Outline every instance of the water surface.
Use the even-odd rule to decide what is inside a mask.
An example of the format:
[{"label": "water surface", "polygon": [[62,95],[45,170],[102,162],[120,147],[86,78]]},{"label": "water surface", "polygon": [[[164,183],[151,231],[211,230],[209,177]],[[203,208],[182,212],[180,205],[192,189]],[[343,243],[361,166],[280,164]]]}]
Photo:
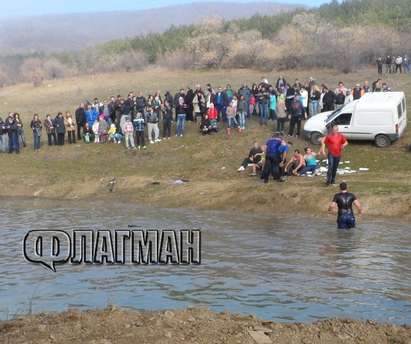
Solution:
[{"label": "water surface", "polygon": [[[261,215],[157,209],[120,203],[13,200],[2,200],[0,222],[0,318],[5,319],[21,314],[64,310],[70,307],[85,308],[102,308],[110,304],[141,309],[162,309],[204,306],[217,311],[228,310],[235,313],[252,314],[270,320],[286,322],[292,321],[307,322],[330,317],[345,317],[411,325],[411,225],[365,219],[353,233],[336,231],[333,218],[318,219],[291,217],[281,218]],[[27,263],[22,255],[22,240],[27,231],[33,229],[127,229],[128,224],[148,228],[169,228],[173,229],[200,228],[202,232],[202,266],[120,266],[70,265],[58,266],[57,272],[53,273],[38,265]]]}]

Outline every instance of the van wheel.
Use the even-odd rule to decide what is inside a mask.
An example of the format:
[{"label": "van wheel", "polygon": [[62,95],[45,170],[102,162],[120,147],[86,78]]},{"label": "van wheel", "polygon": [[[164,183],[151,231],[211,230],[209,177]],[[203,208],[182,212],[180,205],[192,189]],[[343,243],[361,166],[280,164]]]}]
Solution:
[{"label": "van wheel", "polygon": [[389,137],[385,135],[381,134],[382,135],[377,135],[375,139],[376,146],[380,148],[385,148],[390,146],[391,145],[391,141]]},{"label": "van wheel", "polygon": [[310,139],[311,143],[315,145],[319,145],[321,144],[321,140],[323,136],[322,134],[318,132],[314,132],[313,134],[312,132]]}]

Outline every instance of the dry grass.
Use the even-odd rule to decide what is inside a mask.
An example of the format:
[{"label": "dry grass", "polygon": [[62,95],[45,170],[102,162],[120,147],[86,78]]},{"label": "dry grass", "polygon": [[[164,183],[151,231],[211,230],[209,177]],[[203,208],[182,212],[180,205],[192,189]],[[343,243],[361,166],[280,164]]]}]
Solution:
[{"label": "dry grass", "polygon": [[[229,140],[223,132],[210,137],[201,137],[194,126],[189,124],[187,134],[183,139],[173,138],[169,141],[152,146],[145,152],[128,152],[118,145],[78,145],[59,147],[43,147],[40,153],[34,153],[29,147],[18,156],[5,154],[1,156],[3,181],[0,196],[31,196],[63,198],[104,197],[115,197],[124,200],[149,202],[166,206],[248,210],[253,211],[288,211],[292,208],[307,212],[324,211],[334,190],[322,187],[322,179],[295,178],[283,185],[274,184],[262,185],[259,180],[235,172],[255,137],[263,143],[270,135],[274,126],[263,128],[253,121],[249,123],[247,131],[241,135],[236,134]],[[55,114],[59,111],[74,111],[80,101],[96,97],[103,98],[111,95],[124,94],[131,90],[147,93],[159,90],[163,93],[167,90],[174,92],[182,86],[211,83],[215,86],[231,83],[235,89],[244,82],[251,83],[261,78],[261,72],[249,70],[193,71],[182,72],[152,69],[143,72],[102,75],[51,81],[36,89],[27,84],[18,85],[0,90],[0,101],[2,112],[15,111],[21,113],[27,125],[33,113],[39,113],[43,118],[46,113]],[[346,177],[355,192],[359,193],[368,208],[369,213],[381,215],[381,206],[385,215],[403,216],[410,213],[411,196],[411,158],[404,147],[411,142],[411,136],[409,130],[405,137],[388,149],[382,150],[369,143],[354,143],[348,147],[344,159],[351,160],[353,168],[370,167],[370,172]],[[282,73],[291,81],[295,79],[306,80],[311,76],[333,88],[340,79],[349,85],[376,78],[373,71],[365,70],[357,73],[341,75],[331,71],[291,71]],[[409,95],[411,90],[411,79],[409,75],[389,76],[387,80],[394,90],[403,90]],[[115,194],[108,194],[106,182],[115,175],[119,180]],[[178,178],[190,179],[190,183],[180,186],[173,185],[171,181]],[[294,139],[294,148],[302,148],[308,143]],[[267,77],[274,83],[280,73],[270,73]],[[27,131],[27,141],[31,142],[31,134]],[[160,181],[160,185],[153,185],[151,181]]]}]

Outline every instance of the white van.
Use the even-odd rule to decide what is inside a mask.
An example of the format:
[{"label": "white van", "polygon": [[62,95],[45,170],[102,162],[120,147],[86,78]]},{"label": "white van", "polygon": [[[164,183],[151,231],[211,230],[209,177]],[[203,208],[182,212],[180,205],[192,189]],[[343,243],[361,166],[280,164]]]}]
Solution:
[{"label": "white van", "polygon": [[334,124],[338,125],[339,131],[345,135],[349,140],[370,140],[374,141],[378,147],[388,147],[391,143],[400,138],[403,134],[407,125],[407,121],[406,100],[403,92],[377,92],[366,94],[358,100],[349,103],[340,109],[333,112],[326,112],[315,115],[306,121],[304,128],[304,135],[314,144],[319,144],[321,139],[326,133],[328,127]]}]

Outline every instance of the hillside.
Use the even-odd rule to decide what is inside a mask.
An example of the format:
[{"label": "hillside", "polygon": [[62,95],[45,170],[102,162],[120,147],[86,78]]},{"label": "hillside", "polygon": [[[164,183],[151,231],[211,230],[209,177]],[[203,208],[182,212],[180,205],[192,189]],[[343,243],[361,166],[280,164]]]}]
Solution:
[{"label": "hillside", "polygon": [[246,3],[238,3],[234,2],[199,2],[147,10],[92,13],[82,14],[51,15],[4,20],[0,21],[0,51],[8,54],[40,52],[58,52],[83,49],[84,47],[103,43],[115,39],[162,32],[172,26],[178,26],[198,23],[203,17],[216,16],[228,20],[240,18],[248,18],[256,14],[267,15],[272,15],[295,9],[295,5],[258,1]]},{"label": "hillside", "polygon": [[[375,64],[377,56],[396,55],[411,56],[411,0],[348,0],[340,2],[335,0],[316,9],[298,8],[265,2],[243,3],[202,3],[136,12],[105,13],[86,15],[80,14],[67,16],[55,16],[27,19],[25,33],[10,29],[16,24],[0,24],[0,47],[6,56],[0,54],[0,87],[24,81],[30,81],[37,84],[49,79],[104,73],[137,71],[152,65],[173,69],[252,68],[268,71],[275,69],[314,68],[330,68],[346,73]],[[15,51],[54,51],[54,53],[38,53],[13,54],[13,49],[8,49],[7,44],[14,47]],[[116,35],[122,38],[108,40]],[[131,34],[132,29],[140,34]],[[33,24],[33,20],[38,20],[39,24]]]},{"label": "hillside", "polygon": [[[32,136],[28,128],[26,135],[29,145],[21,154],[0,154],[2,161],[2,185],[0,197],[14,196],[80,200],[97,198],[109,201],[119,201],[175,208],[197,208],[213,210],[229,210],[285,214],[291,211],[326,216],[327,206],[336,189],[323,187],[323,178],[292,178],[286,183],[270,183],[266,185],[259,180],[237,172],[239,166],[248,153],[254,139],[264,143],[272,134],[275,127],[270,121],[269,126],[260,126],[255,118],[247,122],[246,131],[240,134],[236,133],[229,140],[224,130],[213,136],[200,136],[196,123],[187,122],[186,135],[182,138],[172,137],[169,141],[151,145],[145,151],[126,151],[123,145],[107,144],[82,144],[53,147],[46,146],[47,137],[44,131],[42,138],[43,146],[40,152],[34,152],[31,146]],[[137,94],[140,90],[146,95],[158,89],[163,94],[168,90],[174,94],[182,85],[206,85],[209,81],[215,87],[229,83],[237,90],[244,82],[250,85],[264,75],[272,83],[279,77],[279,72],[262,74],[254,70],[240,69],[236,70],[174,71],[159,69],[149,69],[134,73],[117,73],[86,76],[50,81],[36,88],[27,83],[0,89],[0,102],[3,114],[14,111],[19,112],[27,129],[33,113],[38,113],[43,120],[45,115],[68,111],[74,112],[80,101],[96,97],[103,99],[116,94],[126,95],[131,89]],[[406,221],[411,219],[411,160],[405,148],[411,141],[411,131],[407,129],[406,136],[387,149],[379,149],[371,143],[351,142],[344,153],[344,161],[350,161],[353,169],[368,167],[369,172],[344,175],[351,188],[358,193],[369,217],[381,215],[394,217]],[[364,70],[359,73],[337,74],[329,70],[320,69],[307,71],[284,71],[285,79],[306,81],[312,75],[320,83],[324,83],[333,87],[342,79],[348,87],[367,80],[372,81],[375,76],[374,71]],[[388,75],[385,79],[394,90],[402,90],[410,95],[411,85],[409,75]],[[308,141],[292,138],[293,148],[303,150]],[[108,191],[107,183],[114,177],[118,178],[114,194]],[[190,181],[182,185],[176,185],[172,182],[178,179]],[[315,202],[307,202],[307,194],[310,198]],[[279,195],[282,200],[281,204],[277,202]]]}]

